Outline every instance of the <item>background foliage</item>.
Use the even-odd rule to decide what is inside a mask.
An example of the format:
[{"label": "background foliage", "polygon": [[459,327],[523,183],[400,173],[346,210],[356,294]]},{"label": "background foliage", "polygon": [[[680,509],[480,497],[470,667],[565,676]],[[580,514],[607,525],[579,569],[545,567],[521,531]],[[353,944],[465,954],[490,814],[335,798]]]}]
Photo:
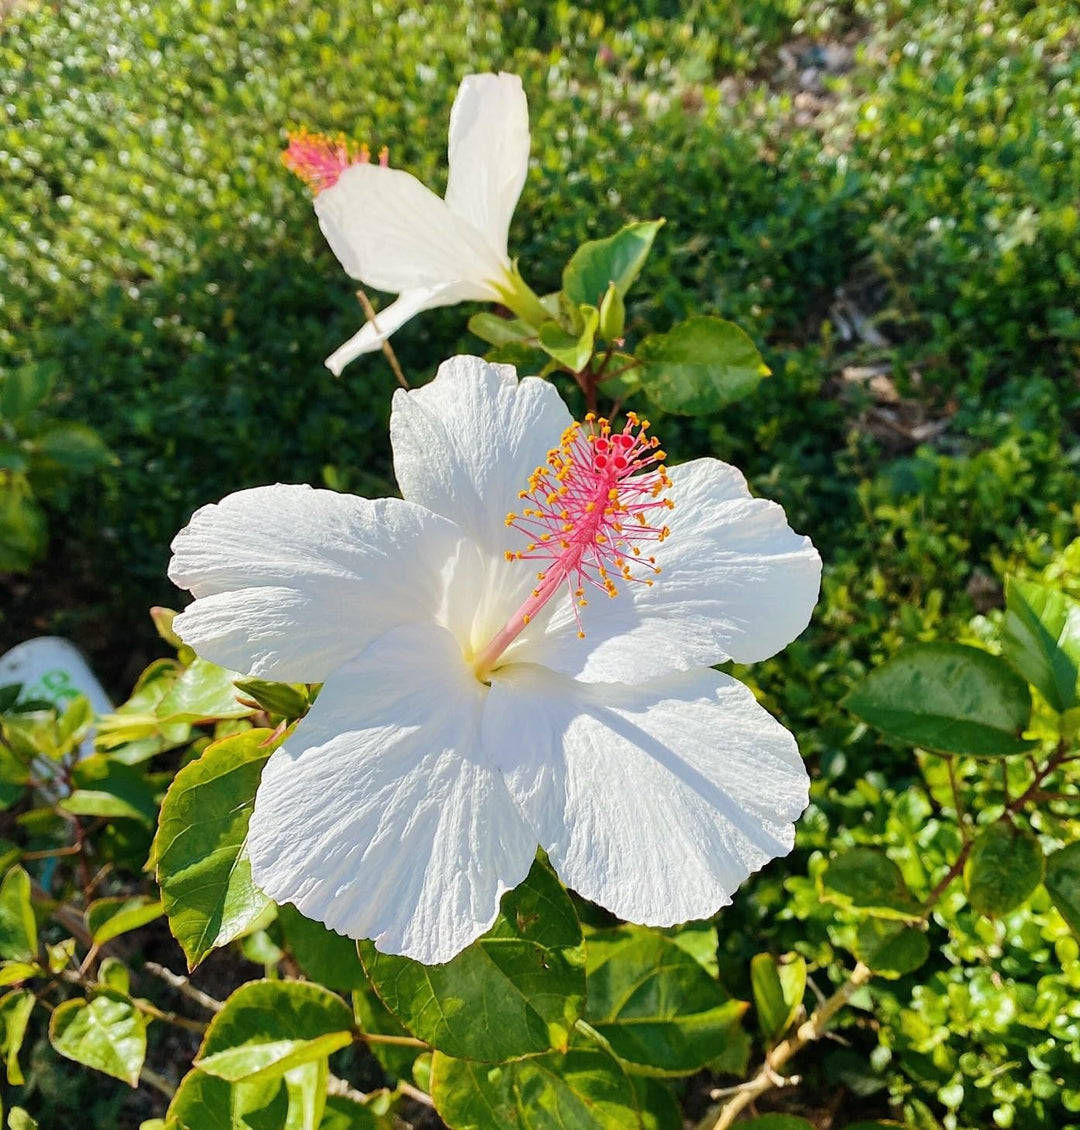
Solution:
[{"label": "background foliage", "polygon": [[[906,643],[939,639],[998,644],[1004,573],[1075,582],[1078,506],[1080,74],[1075,3],[703,0],[697,3],[279,3],[120,3],[24,4],[0,26],[0,391],[33,369],[51,376],[32,434],[66,421],[97,432],[93,474],[40,479],[34,488],[51,521],[50,556],[24,581],[4,578],[0,633],[8,643],[43,629],[72,635],[91,653],[122,701],[143,661],[160,652],[144,608],[176,599],[163,580],[168,542],[195,506],[232,490],[276,480],[320,482],[372,494],[392,491],[385,424],[392,379],[381,357],[355,363],[336,381],[321,360],[359,324],[353,292],[314,225],[308,198],[277,161],[286,128],[302,124],[390,147],[393,162],[442,187],[446,116],[461,73],[495,67],[520,72],[530,99],[534,161],[510,235],[525,276],[538,292],[556,288],[564,260],[582,240],[611,234],[628,220],[668,219],[627,305],[638,338],[694,312],[737,320],[760,344],[774,374],[743,404],[697,421],[652,416],[673,458],[709,453],[734,461],[823,549],[824,593],[812,630],[779,658],[742,673],[798,737],[816,782],[795,854],[749,884],[719,920],[719,979],[734,998],[749,1001],[754,954],[800,952],[826,992],[843,964],[843,928],[817,886],[830,852],[860,845],[886,848],[915,889],[956,850],[958,817],[943,794],[942,762],[871,733],[839,701],[865,673]],[[1074,1126],[1080,1097],[1056,1081],[1080,1053],[1077,944],[1042,893],[995,921],[973,915],[962,897],[939,904],[923,968],[861,992],[847,1047],[826,1044],[804,1054],[798,1111],[899,1112],[918,1127]],[[49,1126],[83,1105],[97,1123],[150,1116],[148,1101],[90,1077],[78,1085],[38,1032],[22,1103]],[[394,339],[407,373],[418,383],[449,353],[483,349],[457,308],[424,315]],[[123,894],[136,882],[150,834],[131,814],[113,833]],[[178,1055],[151,1026],[151,1060],[159,1070]],[[177,764],[162,761],[157,786],[138,800],[152,812]],[[248,941],[246,977],[274,955]],[[223,996],[236,969],[221,967]]]}]

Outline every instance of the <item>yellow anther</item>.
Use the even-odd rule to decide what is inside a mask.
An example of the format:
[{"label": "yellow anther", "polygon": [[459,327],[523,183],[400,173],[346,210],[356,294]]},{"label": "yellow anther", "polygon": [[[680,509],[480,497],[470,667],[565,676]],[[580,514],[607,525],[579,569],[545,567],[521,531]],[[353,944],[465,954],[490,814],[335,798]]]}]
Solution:
[{"label": "yellow anther", "polygon": [[577,635],[579,639],[584,639],[585,635],[584,631],[579,629]]},{"label": "yellow anther", "polygon": [[525,614],[522,616],[523,624],[528,625],[531,619],[530,614]]}]

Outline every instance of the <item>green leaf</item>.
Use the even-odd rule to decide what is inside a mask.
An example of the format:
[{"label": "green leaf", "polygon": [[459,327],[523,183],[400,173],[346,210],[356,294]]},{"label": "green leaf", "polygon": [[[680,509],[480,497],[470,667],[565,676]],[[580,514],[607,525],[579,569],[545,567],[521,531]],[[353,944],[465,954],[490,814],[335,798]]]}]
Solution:
[{"label": "green leaf", "polygon": [[763,953],[755,956],[751,962],[751,982],[755,1009],[760,1027],[768,1040],[773,1041],[789,1028],[799,1013],[806,987],[806,961],[797,954],[788,955],[789,959],[782,965],[773,954]]},{"label": "green leaf", "polygon": [[1009,578],[1006,587],[1006,613],[1002,631],[1003,654],[1006,660],[1030,683],[1035,685],[1055,711],[1062,713],[1079,705],[1078,682],[1080,678],[1080,604],[1057,589]]},{"label": "green leaf", "polygon": [[151,828],[158,814],[154,798],[143,776],[128,766],[99,754],[78,760],[73,770],[75,790],[59,802],[59,807],[74,814],[96,817],[134,819]]},{"label": "green leaf", "polygon": [[74,938],[67,938],[55,943],[45,945],[49,971],[55,974],[60,972],[70,964],[75,953],[76,943]]},{"label": "green leaf", "polygon": [[678,1100],[669,1085],[655,1078],[637,1075],[631,1077],[643,1130],[683,1130],[684,1122],[681,1108]]},{"label": "green leaf", "polygon": [[687,415],[707,414],[749,395],[769,372],[752,340],[735,324],[710,316],[694,316],[677,325],[667,333],[651,335],[638,345],[635,358],[642,363],[637,374],[650,401],[665,411]]},{"label": "green leaf", "polygon": [[101,962],[98,973],[98,981],[102,985],[130,997],[130,974],[128,968],[121,959],[109,956]]},{"label": "green leaf", "polygon": [[21,757],[5,743],[0,742],[0,809],[6,809],[22,797],[30,778],[29,769],[25,759]]},{"label": "green leaf", "polygon": [[56,1008],[50,1021],[49,1036],[54,1049],[63,1056],[122,1080],[134,1087],[138,1085],[140,1071],[146,1054],[146,1020],[128,997],[111,989],[102,989],[89,1001],[79,998],[66,1000]]},{"label": "green leaf", "polygon": [[234,682],[240,677],[238,673],[227,670],[198,657],[179,676],[157,707],[157,718],[173,723],[249,717],[256,711],[239,703]]},{"label": "green leaf", "polygon": [[[380,1035],[403,1036],[410,1035],[397,1018],[390,1012],[369,983],[366,988],[354,991],[352,998],[355,1018],[361,1032]],[[392,1079],[408,1079],[412,1073],[419,1054],[430,1054],[419,1048],[402,1045],[374,1042],[369,1044],[369,1050]]]},{"label": "green leaf", "polygon": [[601,339],[609,341],[614,340],[621,340],[625,326],[625,306],[623,298],[616,284],[612,282],[609,286],[599,306],[599,315],[598,332]]},{"label": "green leaf", "polygon": [[43,975],[44,971],[38,963],[34,962],[10,961],[2,961],[0,965],[0,987],[6,987],[19,984],[33,977]]},{"label": "green leaf", "polygon": [[328,1059],[324,1057],[292,1068],[286,1072],[284,1078],[288,1100],[288,1108],[284,1130],[317,1130],[321,1124],[326,1104],[326,1094],[329,1075]]},{"label": "green leaf", "polygon": [[186,955],[192,969],[213,949],[226,944],[246,930],[271,903],[253,884],[245,846],[248,825],[260,774],[274,747],[263,744],[273,737],[273,731],[257,728],[209,745],[200,758],[180,770],[163,800],[153,851],[164,908],[172,931]]},{"label": "green leaf", "polygon": [[614,286],[620,298],[624,297],[640,272],[647,258],[656,235],[665,220],[633,223],[625,226],[613,236],[584,243],[574,253],[564,269],[562,279],[563,291],[575,305],[589,304],[598,307],[610,285]]},{"label": "green leaf", "polygon": [[583,328],[579,334],[568,332],[558,322],[550,321],[541,326],[539,332],[539,342],[543,350],[561,364],[573,372],[579,372],[586,367],[593,353],[596,331],[599,320],[599,314],[596,308],[582,306],[581,310],[583,318]]},{"label": "green leaf", "polygon": [[27,872],[20,866],[14,866],[7,872],[0,886],[0,957],[16,961],[33,962],[38,949],[37,926],[31,902],[31,883]]},{"label": "green leaf", "polygon": [[290,721],[298,719],[306,713],[310,705],[307,687],[301,684],[276,683],[253,678],[235,680],[235,688],[242,696],[254,700],[264,711],[284,717]]},{"label": "green leaf", "polygon": [[925,933],[914,927],[877,918],[867,918],[859,924],[856,936],[855,955],[876,973],[887,978],[894,979],[914,971],[923,965],[930,955],[929,941]]},{"label": "green leaf", "polygon": [[83,423],[65,423],[51,427],[36,438],[35,447],[39,454],[73,472],[84,473],[114,462],[114,458],[97,433]]},{"label": "green leaf", "polygon": [[865,721],[888,734],[927,749],[978,756],[1000,756],[1024,752],[1038,743],[1020,737],[1030,721],[1031,701],[1028,687],[1003,660],[978,648],[952,643],[929,643],[912,645],[875,670],[843,700],[843,705]]},{"label": "green leaf", "polygon": [[410,1032],[433,1047],[460,1058],[495,1061],[567,1047],[571,1030],[583,1011],[585,988],[585,951],[580,927],[569,896],[549,869],[537,861],[523,884],[503,897],[498,918],[490,930],[447,964],[428,967],[404,957],[380,954],[369,941],[359,943],[360,956],[380,998]]},{"label": "green leaf", "polygon": [[38,1130],[38,1123],[30,1116],[26,1110],[20,1107],[13,1107],[10,1112],[8,1118],[8,1126],[9,1130]]},{"label": "green leaf", "polygon": [[195,1063],[200,1070],[231,1082],[279,1075],[300,1065],[320,1060],[353,1042],[352,1011],[339,997],[319,985],[295,981],[255,981],[243,985],[228,998],[223,1009],[212,1019]]},{"label": "green leaf", "polygon": [[586,1020],[620,1059],[640,1071],[659,1074],[684,1074],[693,1072],[718,1055],[739,1025],[747,1004],[732,999],[692,956],[666,936],[642,927],[625,926],[591,932],[587,938],[588,976]]},{"label": "green leaf", "polygon": [[1080,935],[1080,840],[1053,853],[1047,858],[1044,883],[1055,906],[1075,934]]},{"label": "green leaf", "polygon": [[525,321],[515,318],[505,318],[487,311],[474,314],[468,321],[469,331],[489,344],[497,347],[527,340],[535,336],[535,330]]},{"label": "green leaf", "polygon": [[77,695],[64,709],[57,722],[57,748],[64,755],[72,751],[81,744],[88,734],[94,724],[94,711],[88,699],[82,695]]},{"label": "green leaf", "polygon": [[326,1108],[322,1120],[319,1125],[319,1130],[377,1130],[382,1124],[371,1109],[345,1097],[332,1095],[326,1098]]},{"label": "green leaf", "polygon": [[86,923],[95,945],[101,945],[129,931],[140,928],[164,914],[162,903],[147,896],[113,897],[98,900],[90,904],[86,911]]},{"label": "green leaf", "polygon": [[286,943],[304,972],[312,980],[334,990],[347,991],[366,988],[367,979],[358,955],[355,941],[329,930],[323,924],[308,919],[289,903],[278,908],[278,920],[282,928]]},{"label": "green leaf", "polygon": [[165,1124],[180,1130],[285,1130],[288,1108],[288,1097],[284,1081],[279,1077],[262,1078],[235,1084],[194,1069],[184,1077],[168,1108]]},{"label": "green leaf", "polygon": [[50,391],[58,369],[57,362],[51,361],[26,364],[6,371],[0,379],[0,417],[17,423],[22,421],[43,401]]},{"label": "green leaf", "polygon": [[26,476],[21,474],[8,475],[0,475],[0,572],[24,572],[43,555],[47,544],[47,525],[44,512],[36,501]]},{"label": "green leaf", "polygon": [[671,928],[662,929],[660,932],[689,954],[714,978],[719,977],[718,944],[717,928],[712,922],[698,921]]},{"label": "green leaf", "polygon": [[1022,904],[1034,891],[1043,879],[1044,857],[1039,841],[1032,833],[1019,829],[1004,819],[981,829],[974,843],[963,874],[969,902],[976,913],[997,917]]},{"label": "green leaf", "polygon": [[881,852],[870,848],[858,847],[849,850],[831,861],[823,877],[823,899],[877,917],[907,921],[919,920],[922,916],[921,907],[911,894],[897,865]]},{"label": "green leaf", "polygon": [[633,1085],[614,1057],[599,1049],[573,1049],[565,1054],[550,1054],[494,1065],[487,1065],[449,1057],[437,1051],[432,1064],[432,1095],[437,1112],[451,1130],[593,1130],[630,1130],[641,1127]]},{"label": "green leaf", "polygon": [[31,1014],[36,1003],[36,997],[30,989],[16,989],[0,998],[0,1033],[8,1083],[13,1086],[21,1086],[25,1081],[18,1060],[18,1055],[22,1045]]}]

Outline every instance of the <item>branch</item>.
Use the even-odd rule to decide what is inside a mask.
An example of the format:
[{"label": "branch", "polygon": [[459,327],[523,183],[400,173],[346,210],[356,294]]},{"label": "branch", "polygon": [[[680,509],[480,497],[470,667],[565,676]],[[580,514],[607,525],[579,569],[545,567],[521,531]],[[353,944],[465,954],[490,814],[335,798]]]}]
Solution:
[{"label": "branch", "polygon": [[166,967],[154,962],[146,962],[144,966],[145,970],[162,980],[176,991],[192,1000],[207,1010],[214,1013],[220,1012],[224,1006],[222,1002],[192,985],[187,977],[174,973]]},{"label": "branch", "polygon": [[[786,1081],[778,1071],[790,1058],[808,1044],[822,1038],[829,1021],[850,999],[857,989],[869,981],[874,972],[859,961],[848,979],[812,1013],[808,1020],[799,1027],[794,1038],[783,1041],[769,1052],[757,1074],[747,1082],[717,1093],[717,1097],[732,1094],[732,1099],[718,1110],[714,1108],[699,1124],[698,1130],[728,1130],[740,1113],[758,1097],[775,1086],[784,1085]],[[1043,782],[1068,758],[1068,750],[1062,742],[1041,769],[1036,765],[1032,782],[1024,792],[1010,801],[1005,808],[1003,815],[1014,816],[1030,801],[1041,799]],[[923,905],[923,917],[927,918],[948,887],[962,872],[974,845],[974,839],[966,837],[956,859],[931,891]],[[950,759],[950,778],[955,798],[957,790]],[[958,823],[963,822],[959,808],[957,812]]]},{"label": "branch", "polygon": [[[389,364],[399,385],[406,390],[411,389],[394,351],[388,340],[382,342],[381,349]],[[365,292],[359,288],[356,293],[368,321],[376,332],[381,332],[376,321],[376,312]]]},{"label": "branch", "polygon": [[793,1056],[808,1044],[822,1038],[831,1019],[846,1005],[857,990],[871,978],[872,970],[859,961],[846,981],[798,1028],[794,1036],[776,1045],[768,1055],[755,1077],[739,1087],[737,1093],[719,1111],[713,1110],[699,1124],[699,1130],[728,1130],[740,1113],[760,1095],[778,1085],[778,1080],[783,1081],[780,1070]]},{"label": "branch", "polygon": [[768,1053],[756,1076],[740,1086],[736,1095],[719,1111],[710,1111],[698,1125],[698,1130],[727,1130],[743,1110],[759,1096],[777,1085],[777,1080],[784,1081],[779,1071],[794,1054],[824,1036],[829,1022],[873,975],[870,966],[858,962],[848,978],[825,1003],[814,1010],[790,1039],[781,1041]]}]

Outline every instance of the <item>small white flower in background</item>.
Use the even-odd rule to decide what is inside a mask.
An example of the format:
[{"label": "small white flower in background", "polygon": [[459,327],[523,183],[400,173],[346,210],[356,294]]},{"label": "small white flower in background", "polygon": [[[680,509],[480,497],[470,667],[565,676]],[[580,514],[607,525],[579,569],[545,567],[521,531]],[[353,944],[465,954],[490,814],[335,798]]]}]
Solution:
[{"label": "small white flower in background", "polygon": [[266,766],[251,818],[248,845],[255,881],[268,895],[351,937],[370,937],[381,950],[435,963],[447,960],[491,926],[502,894],[525,879],[539,843],[566,885],[629,921],[661,926],[713,915],[750,873],[791,848],[809,781],[792,736],[759,706],[748,688],[709,665],[763,660],[790,642],[807,624],[818,593],[821,560],[809,540],[792,532],[779,505],[751,497],[738,470],[709,457],[664,470],[663,455],[636,417],[615,433],[602,420],[575,425],[552,384],[469,356],[446,361],[432,384],[394,397],[391,430],[396,474],[404,499],[368,499],[282,484],[242,491],[198,511],[175,541],[170,577],[197,598],[173,623],[182,639],[213,662],[271,680],[326,682],[311,711]]},{"label": "small white flower in background", "polygon": [[283,159],[316,193],[314,204],[323,233],[347,274],[365,284],[400,296],[378,314],[375,325],[368,323],[325,361],[335,375],[359,355],[377,350],[394,331],[421,311],[469,300],[495,301],[543,320],[548,317],[513,267],[506,251],[509,224],[527,174],[530,142],[526,97],[519,76],[502,73],[469,75],[462,80],[450,114],[448,187],[442,200],[407,172],[388,167],[386,150],[374,165],[366,148],[357,149],[342,138],[330,139],[303,131],[293,136]]}]

